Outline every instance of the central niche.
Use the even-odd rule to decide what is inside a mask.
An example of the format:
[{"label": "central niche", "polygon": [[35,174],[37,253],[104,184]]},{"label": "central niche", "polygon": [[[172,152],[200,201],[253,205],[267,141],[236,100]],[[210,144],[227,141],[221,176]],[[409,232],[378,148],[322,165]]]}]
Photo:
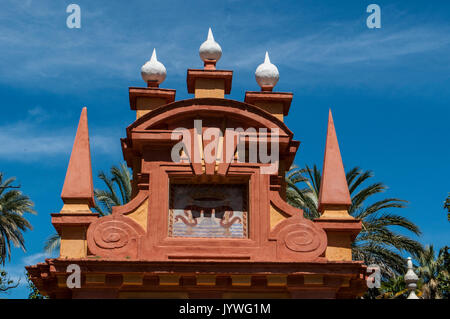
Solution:
[{"label": "central niche", "polygon": [[172,184],[170,188],[169,219],[169,228],[168,232],[170,237],[193,237],[216,238],[247,238],[248,213],[247,206],[247,185],[243,184]]}]

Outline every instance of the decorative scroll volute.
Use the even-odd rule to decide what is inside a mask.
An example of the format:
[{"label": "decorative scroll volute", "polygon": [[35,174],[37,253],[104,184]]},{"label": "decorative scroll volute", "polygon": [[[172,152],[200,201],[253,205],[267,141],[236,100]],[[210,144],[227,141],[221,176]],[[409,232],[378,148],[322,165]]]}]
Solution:
[{"label": "decorative scroll volute", "polygon": [[87,234],[88,248],[91,254],[102,257],[127,258],[135,259],[138,258],[138,252],[141,238],[145,233],[141,226],[129,218],[119,215],[116,216],[110,215],[101,218],[89,226]]},{"label": "decorative scroll volute", "polygon": [[324,255],[327,245],[327,237],[325,231],[306,218],[299,216],[287,218],[278,224],[271,233],[271,238],[277,241],[277,258],[295,261],[312,261]]},{"label": "decorative scroll volute", "polygon": [[144,192],[140,192],[132,201],[123,206],[113,207],[113,213],[108,216],[101,217],[89,226],[87,233],[87,241],[89,252],[94,255],[104,258],[122,259],[120,258],[134,259],[138,258],[142,238],[145,234],[144,228],[131,218],[125,215],[136,211],[147,198]]},{"label": "decorative scroll volute", "polygon": [[271,204],[283,213],[289,217],[277,223],[275,227],[271,230],[269,240],[277,240],[277,258],[284,260],[297,261],[312,261],[324,255],[327,245],[327,236],[324,230],[313,222],[303,217],[303,211],[293,207],[284,201],[279,195],[278,191],[271,191]]}]

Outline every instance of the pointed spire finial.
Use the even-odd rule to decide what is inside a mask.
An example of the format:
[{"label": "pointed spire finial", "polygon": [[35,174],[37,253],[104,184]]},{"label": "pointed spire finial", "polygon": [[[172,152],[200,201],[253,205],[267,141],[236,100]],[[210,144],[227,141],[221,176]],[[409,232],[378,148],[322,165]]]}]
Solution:
[{"label": "pointed spire finial", "polygon": [[146,62],[141,68],[141,75],[143,79],[149,87],[158,87],[165,80],[167,72],[165,66],[160,62],[157,59],[156,49],[154,48],[152,55],[149,61]]},{"label": "pointed spire finial", "polygon": [[150,61],[157,61],[156,49],[154,48]]},{"label": "pointed spire finial", "polygon": [[80,118],[75,138],[69,163],[61,195],[62,200],[66,203],[74,202],[85,203],[92,207],[94,206],[94,201],[93,184],[89,137],[87,113],[87,108],[83,107]]},{"label": "pointed spire finial", "polygon": [[267,50],[265,54],[265,59],[264,63],[266,63],[270,64],[271,63],[270,60],[269,55]]},{"label": "pointed spire finial", "polygon": [[215,40],[211,28],[209,28],[208,33],[207,40],[202,43],[199,49],[199,53],[200,57],[204,63],[205,69],[209,69],[214,70],[217,62],[221,57],[222,53],[222,50],[219,44]]},{"label": "pointed spire finial", "polygon": [[214,38],[211,27],[209,27],[208,36],[207,35],[207,40],[212,41],[214,41]]},{"label": "pointed spire finial", "polygon": [[323,212],[327,206],[330,207],[341,207],[347,209],[351,206],[352,203],[349,191],[344,168],[341,156],[333,119],[331,110],[330,108],[329,114],[325,152],[323,166],[321,183],[319,197],[319,211]]},{"label": "pointed spire finial", "polygon": [[255,72],[255,78],[262,91],[272,91],[279,79],[279,72],[276,66],[271,63],[268,52],[266,50],[265,56],[264,63],[260,64],[257,68]]}]

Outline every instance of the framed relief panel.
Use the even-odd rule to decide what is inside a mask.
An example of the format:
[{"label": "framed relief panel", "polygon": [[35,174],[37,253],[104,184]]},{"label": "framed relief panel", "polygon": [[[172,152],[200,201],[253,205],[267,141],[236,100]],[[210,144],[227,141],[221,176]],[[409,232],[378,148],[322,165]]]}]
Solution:
[{"label": "framed relief panel", "polygon": [[248,213],[247,204],[247,185],[243,184],[172,184],[170,188],[169,219],[169,237],[194,237],[217,238],[247,238]]}]

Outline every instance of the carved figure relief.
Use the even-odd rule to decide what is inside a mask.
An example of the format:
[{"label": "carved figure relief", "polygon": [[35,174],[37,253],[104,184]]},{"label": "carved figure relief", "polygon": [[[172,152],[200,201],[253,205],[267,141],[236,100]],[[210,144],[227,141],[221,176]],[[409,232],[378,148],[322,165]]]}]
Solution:
[{"label": "carved figure relief", "polygon": [[212,237],[243,238],[247,237],[247,185],[187,185],[175,184],[171,186],[170,198],[169,221],[169,236],[176,237]]}]

